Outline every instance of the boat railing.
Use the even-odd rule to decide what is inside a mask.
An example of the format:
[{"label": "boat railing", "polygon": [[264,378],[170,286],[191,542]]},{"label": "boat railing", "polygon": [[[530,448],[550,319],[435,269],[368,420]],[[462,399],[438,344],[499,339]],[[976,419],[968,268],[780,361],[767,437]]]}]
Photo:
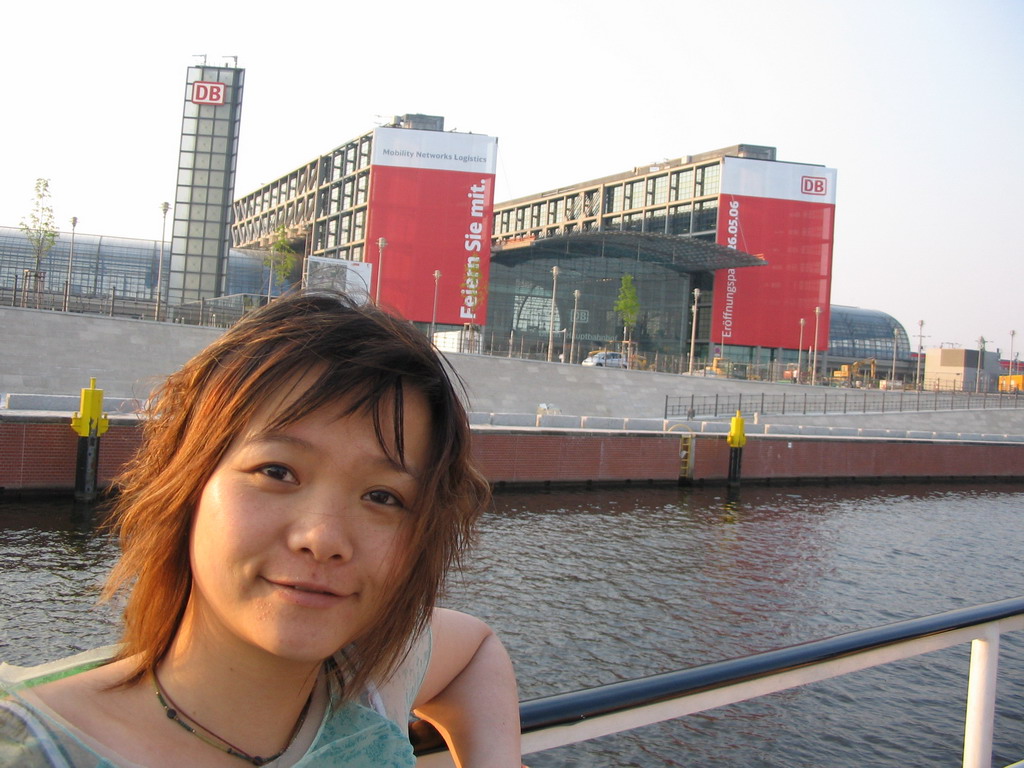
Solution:
[{"label": "boat railing", "polygon": [[[991,768],[997,672],[1001,634],[1024,629],[1024,596],[895,623],[691,668],[522,702],[521,713],[524,755],[617,733],[754,698],[970,642],[971,656],[967,686],[963,768]],[[454,765],[436,731],[424,722],[415,722],[411,730],[420,768],[440,768]]]}]

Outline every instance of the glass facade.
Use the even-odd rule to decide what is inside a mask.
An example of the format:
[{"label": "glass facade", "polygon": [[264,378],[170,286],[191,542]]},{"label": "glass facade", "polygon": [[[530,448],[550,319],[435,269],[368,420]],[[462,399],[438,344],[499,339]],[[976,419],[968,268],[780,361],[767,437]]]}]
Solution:
[{"label": "glass facade", "polygon": [[230,244],[230,214],[233,195],[244,76],[243,68],[204,66],[189,67],[187,73],[179,154],[177,188],[173,214],[170,266],[166,290],[168,306],[218,297],[228,292],[226,284],[227,255]]},{"label": "glass facade", "polygon": [[[503,334],[522,347],[547,345],[550,308],[551,266],[558,265],[562,271],[555,301],[556,331],[571,325],[573,290],[581,290],[576,339],[583,352],[622,343],[623,330],[614,309],[623,274],[633,274],[642,313],[632,334],[641,356],[688,355],[692,315],[692,288],[702,290],[697,317],[697,357],[709,357],[713,270],[659,260],[638,250],[631,258],[600,255],[559,259],[554,252],[541,256],[517,253],[516,242],[540,244],[547,239],[582,233],[636,233],[661,236],[683,236],[711,244],[716,241],[723,158],[727,155],[774,160],[775,148],[741,144],[697,157],[680,158],[550,192],[495,205],[493,229],[497,252],[493,255],[487,325],[495,341]],[[501,254],[503,244],[512,248]]]},{"label": "glass facade", "polygon": [[726,155],[774,160],[775,148],[750,145],[739,145],[700,156],[699,160],[691,157],[665,161],[660,164],[564,188],[535,197],[520,199],[495,205],[494,241],[590,231],[614,232],[618,231],[697,236],[703,239],[713,239],[716,229],[721,188],[722,160]]},{"label": "glass facade", "polygon": [[[0,301],[5,305],[106,312],[112,304],[117,313],[153,318],[162,242],[66,232],[60,232],[54,245],[40,262],[44,277],[37,300],[34,284],[27,284],[25,272],[34,270],[35,251],[20,228],[0,227]],[[263,252],[231,250],[227,260],[225,285],[228,293],[266,295],[269,272],[263,261]],[[163,250],[165,276],[170,256],[165,242]],[[70,280],[70,285],[65,301],[65,287]]]},{"label": "glass facade", "polygon": [[898,362],[912,361],[912,352],[908,334],[897,320],[884,312],[832,304],[829,340],[829,355],[831,359],[844,358],[855,360],[875,359],[881,362],[893,360],[894,350]]},{"label": "glass facade", "polygon": [[[303,241],[301,247],[306,255],[357,261],[365,261],[373,135],[372,131],[338,147],[281,178],[235,200],[232,233],[234,247],[267,247],[283,226],[289,238]],[[401,124],[401,118],[395,118],[395,124]]]},{"label": "glass facade", "polygon": [[[579,362],[591,351],[602,349],[620,349],[623,342],[623,323],[615,310],[624,274],[632,275],[640,312],[630,338],[645,355],[685,355],[688,351],[692,287],[710,284],[707,274],[682,272],[672,265],[650,260],[634,260],[583,255],[558,257],[554,254],[517,255],[513,253],[492,255],[487,317],[488,347],[497,355],[504,347],[516,355],[540,357],[545,354],[551,329],[557,350],[567,358],[574,349],[573,362]],[[555,287],[552,270],[556,265],[560,269]],[[552,289],[556,292],[552,316]],[[575,335],[573,325],[574,307],[576,311]]]},{"label": "glass facade", "polygon": [[[491,258],[485,348],[518,356],[546,357],[549,339],[562,357],[578,362],[593,350],[622,349],[628,334],[635,365],[676,371],[689,350],[694,288],[701,289],[697,327],[708,337],[710,287],[715,269],[760,264],[759,258],[712,242],[648,233],[590,233],[569,233],[519,242],[509,241],[496,249]],[[617,310],[627,274],[636,292],[637,316],[630,332],[625,334],[622,313]],[[695,355],[706,356],[706,344],[697,344]],[[552,272],[558,267],[557,284]]]}]

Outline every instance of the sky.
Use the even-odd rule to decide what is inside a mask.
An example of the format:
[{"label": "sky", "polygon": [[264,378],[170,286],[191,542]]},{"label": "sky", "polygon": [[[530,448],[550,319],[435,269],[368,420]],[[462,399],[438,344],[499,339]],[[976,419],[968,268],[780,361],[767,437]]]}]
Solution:
[{"label": "sky", "polygon": [[4,10],[6,37],[0,52],[5,108],[0,137],[0,225],[18,226],[31,212],[35,179],[48,178],[58,227],[67,230],[76,215],[79,233],[160,239],[160,202],[173,200],[186,67],[235,61],[247,70],[235,194],[243,195],[403,113],[445,115],[446,128],[498,136],[497,202],[632,169],[636,166],[743,143],[775,146],[780,160],[824,165],[838,169],[832,303],[886,311],[902,323],[915,347],[986,345],[1008,357],[1015,329],[1014,354],[1024,358],[1024,317],[1021,311],[1021,190],[1024,168],[1024,0],[728,0],[537,1],[411,0],[359,4],[308,0],[248,4],[187,0],[161,6],[100,0],[55,11],[49,3],[17,3]]}]

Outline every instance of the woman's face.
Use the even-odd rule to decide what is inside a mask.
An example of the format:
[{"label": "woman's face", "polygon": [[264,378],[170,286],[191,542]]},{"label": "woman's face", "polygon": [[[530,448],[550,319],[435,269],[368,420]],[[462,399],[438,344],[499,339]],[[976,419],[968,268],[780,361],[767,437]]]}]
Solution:
[{"label": "woman's face", "polygon": [[[420,490],[429,450],[430,420],[426,399],[418,391],[407,389],[404,394],[404,427],[405,468],[392,462],[378,443],[370,415],[341,416],[344,404],[320,410],[280,430],[269,430],[268,423],[292,396],[279,396],[259,413],[230,447],[204,487],[194,521],[190,546],[193,587],[180,638],[207,644],[221,652],[257,650],[294,661],[320,662],[356,638],[367,628],[386,595],[393,570],[404,565],[411,511]],[[382,409],[382,432],[388,439],[394,432],[387,403]]]}]

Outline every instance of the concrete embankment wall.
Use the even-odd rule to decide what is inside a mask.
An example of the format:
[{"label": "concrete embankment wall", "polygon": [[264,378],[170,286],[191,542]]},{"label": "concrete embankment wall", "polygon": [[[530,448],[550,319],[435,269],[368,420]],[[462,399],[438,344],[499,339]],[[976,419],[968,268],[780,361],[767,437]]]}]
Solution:
[{"label": "concrete embankment wall", "polygon": [[[486,477],[496,485],[525,485],[569,483],[678,482],[682,473],[681,448],[692,454],[692,470],[683,480],[689,483],[721,483],[727,478],[729,450],[724,434],[568,430],[490,427],[473,429],[473,452]],[[846,481],[919,478],[954,479],[1024,479],[1024,442],[951,441],[877,438],[751,435],[743,452],[743,478],[745,482]],[[74,486],[74,467],[78,439],[65,417],[5,413],[0,416],[0,487],[3,495],[69,492]],[[101,438],[99,476],[101,486],[110,483],[138,445],[142,429],[136,417],[114,417],[109,431]]]},{"label": "concrete embankment wall", "polygon": [[[824,390],[779,383],[746,382],[469,355],[448,356],[466,384],[474,431],[474,450],[488,477],[495,483],[674,481],[680,476],[680,435],[694,433],[692,482],[718,482],[727,478],[728,452],[722,420],[675,425],[679,432],[667,434],[663,414],[665,397],[743,394],[745,398],[808,391],[819,394]],[[31,393],[19,408],[63,413],[38,414],[0,407],[0,486],[10,493],[70,489],[73,485],[76,438],[69,425],[69,411],[76,409],[77,393],[95,376],[114,420],[100,450],[100,479],[109,483],[137,445],[139,433],[136,417],[121,417],[158,382],[224,331],[143,321],[0,307],[0,391],[16,402],[18,393]],[[747,411],[749,440],[744,452],[743,477],[750,481],[924,477],[973,478],[1024,478],[1024,437],[1024,409],[927,412],[758,415],[757,424]],[[558,413],[536,416],[541,403]]]},{"label": "concrete embankment wall", "polygon": [[[94,377],[109,399],[144,399],[155,384],[224,332],[220,330],[118,318],[0,307],[0,394],[76,395]],[[502,414],[535,414],[541,404],[572,416],[657,419],[663,417],[666,396],[677,398],[742,395],[755,405],[743,410],[750,421],[759,398],[785,395],[794,403],[805,391],[816,397],[827,390],[782,383],[736,381],[638,371],[597,368],[506,358],[456,354],[447,356],[466,385],[469,411]],[[945,412],[859,413],[816,415],[762,415],[761,424],[786,425],[874,426],[891,429],[1004,434],[1024,434],[1024,408],[1008,410],[980,410]],[[860,397],[851,395],[850,410],[857,410]]]},{"label": "concrete embankment wall", "polygon": [[6,307],[0,307],[0,393],[20,393],[73,395],[89,385],[89,377],[97,377],[97,387],[114,397],[144,399],[159,381],[178,368],[194,354],[220,336],[224,330],[118,318]]}]

